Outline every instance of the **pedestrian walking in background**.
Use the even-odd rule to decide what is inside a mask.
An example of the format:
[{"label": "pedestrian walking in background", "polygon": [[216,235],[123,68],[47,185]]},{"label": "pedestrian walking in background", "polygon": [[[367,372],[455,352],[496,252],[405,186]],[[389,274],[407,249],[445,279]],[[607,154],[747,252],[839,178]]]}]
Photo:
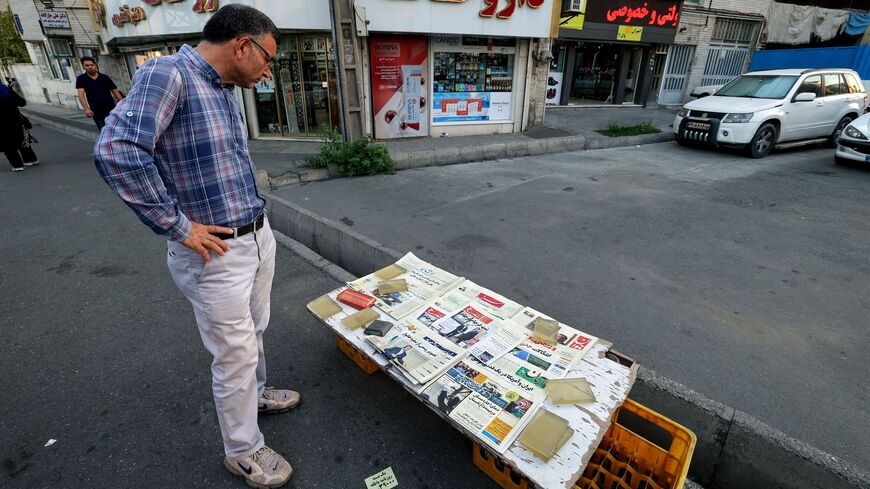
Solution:
[{"label": "pedestrian walking in background", "polygon": [[33,166],[39,164],[38,159],[32,148],[32,143],[36,142],[29,130],[30,123],[21,113],[19,108],[26,105],[25,99],[8,86],[0,85],[0,147],[11,165],[14,172],[21,171],[27,166]]},{"label": "pedestrian walking in background", "polygon": [[288,482],[293,467],[281,456],[266,446],[258,425],[258,413],[282,413],[299,404],[299,393],[267,387],[263,335],[270,318],[270,297],[275,265],[276,243],[264,211],[265,202],[256,189],[253,164],[247,146],[247,133],[242,109],[233,92],[236,87],[251,88],[264,77],[270,78],[279,36],[275,24],[261,11],[237,3],[222,7],[205,25],[201,42],[195,49],[185,44],[177,54],[149,60],[137,71],[129,94],[110,115],[94,149],[96,165],[102,177],[150,228],[168,239],[167,264],[178,287],[191,302],[204,346],[214,357],[212,364],[213,394],[224,445],[226,468],[256,487],[278,487]]},{"label": "pedestrian walking in background", "polygon": [[79,99],[86,115],[94,120],[99,130],[104,127],[106,118],[115,106],[116,100],[121,101],[123,97],[115,84],[109,76],[99,72],[98,65],[93,57],[82,57],[80,60],[85,71],[76,78],[76,87]]},{"label": "pedestrian walking in background", "polygon": [[24,94],[22,93],[20,85],[16,78],[12,77],[7,77],[7,85],[19,95],[19,96],[24,97]]}]

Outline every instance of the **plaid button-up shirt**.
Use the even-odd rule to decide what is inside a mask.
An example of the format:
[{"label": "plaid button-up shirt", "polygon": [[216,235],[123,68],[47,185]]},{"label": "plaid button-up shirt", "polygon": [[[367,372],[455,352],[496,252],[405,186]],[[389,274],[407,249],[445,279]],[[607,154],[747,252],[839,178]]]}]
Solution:
[{"label": "plaid button-up shirt", "polygon": [[256,188],[253,163],[247,148],[247,131],[240,106],[231,88],[224,88],[216,70],[190,46],[185,44],[177,54],[150,60],[136,73],[129,95],[119,103],[108,118],[94,149],[96,167],[101,176],[142,221],[157,233],[175,241],[183,241],[191,234],[191,222],[238,227],[255,220],[266,206]]}]

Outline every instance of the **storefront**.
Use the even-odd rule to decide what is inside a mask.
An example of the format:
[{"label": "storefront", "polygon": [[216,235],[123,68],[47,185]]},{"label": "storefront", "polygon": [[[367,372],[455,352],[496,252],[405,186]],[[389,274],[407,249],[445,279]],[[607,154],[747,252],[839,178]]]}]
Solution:
[{"label": "storefront", "polygon": [[547,105],[630,104],[644,105],[658,93],[656,89],[662,73],[668,45],[673,44],[681,11],[681,0],[622,0],[618,2],[607,2],[600,0],[566,1],[567,9],[562,12],[559,24],[559,36],[553,47],[554,57],[548,79]]},{"label": "storefront", "polygon": [[[237,95],[244,104],[250,137],[318,137],[325,128],[337,128],[339,124],[338,97],[329,7],[327,2],[297,2],[289,3],[255,0],[241,2],[261,10],[272,18],[282,33],[271,80],[263,80],[252,89],[236,90]],[[219,6],[217,0],[141,0],[141,4],[133,6],[128,0],[107,0],[105,4],[105,28],[104,41],[115,51],[125,55],[131,75],[150,58],[173,54],[185,43],[195,45],[199,40],[200,32],[210,16]]]},{"label": "storefront", "polygon": [[543,96],[535,89],[534,66],[539,60],[537,39],[549,37],[558,11],[553,0],[530,0],[521,3],[486,0],[462,2],[418,1],[400,3],[389,0],[357,0],[356,4],[365,15],[368,33],[367,80],[371,103],[371,126],[376,139],[517,132],[523,130],[531,104],[543,105]]}]

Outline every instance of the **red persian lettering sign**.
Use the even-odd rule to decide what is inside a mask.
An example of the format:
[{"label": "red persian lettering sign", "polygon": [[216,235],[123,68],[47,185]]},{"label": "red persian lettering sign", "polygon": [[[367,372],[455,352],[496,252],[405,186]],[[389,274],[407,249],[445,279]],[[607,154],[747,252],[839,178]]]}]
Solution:
[{"label": "red persian lettering sign", "polygon": [[535,9],[539,8],[544,4],[545,0],[504,0],[507,5],[499,11],[499,0],[484,0],[485,7],[480,12],[480,17],[491,17],[495,16],[501,19],[507,19],[511,17],[515,11],[517,6],[521,7],[527,5],[531,8]]},{"label": "red persian lettering sign", "polygon": [[671,5],[664,11],[648,8],[648,4],[644,2],[643,6],[632,8],[624,4],[618,8],[607,10],[606,16],[607,22],[622,22],[626,24],[632,24],[634,20],[651,25],[666,26],[664,25],[676,26],[680,15],[676,5]]}]

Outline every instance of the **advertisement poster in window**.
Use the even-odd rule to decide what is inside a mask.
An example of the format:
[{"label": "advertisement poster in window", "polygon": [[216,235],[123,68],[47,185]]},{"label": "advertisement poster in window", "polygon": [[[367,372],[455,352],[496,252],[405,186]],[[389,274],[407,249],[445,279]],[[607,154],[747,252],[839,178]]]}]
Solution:
[{"label": "advertisement poster in window", "polygon": [[442,92],[433,94],[434,99],[432,104],[433,118],[433,123],[488,121],[511,120],[511,92]]},{"label": "advertisement poster in window", "polygon": [[426,37],[412,36],[373,36],[370,40],[373,110],[374,114],[374,133],[376,139],[386,139],[429,136],[429,105],[427,100],[428,66],[428,41]]}]

